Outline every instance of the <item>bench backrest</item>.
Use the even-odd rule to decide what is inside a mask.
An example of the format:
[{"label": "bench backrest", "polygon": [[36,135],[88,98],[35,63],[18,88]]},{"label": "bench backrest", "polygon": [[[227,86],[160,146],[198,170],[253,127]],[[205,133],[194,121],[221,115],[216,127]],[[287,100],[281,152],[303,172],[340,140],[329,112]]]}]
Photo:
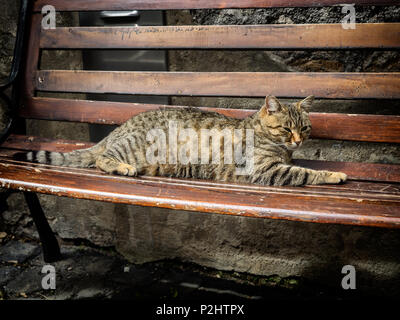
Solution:
[{"label": "bench backrest", "polygon": [[[39,67],[41,49],[261,49],[267,50],[310,49],[317,50],[370,48],[375,49],[400,49],[400,23],[371,23],[357,24],[356,29],[343,29],[341,24],[269,25],[199,26],[82,27],[58,27],[53,30],[41,29],[41,8],[45,5],[53,5],[57,11],[140,10],[198,9],[211,8],[248,8],[337,5],[343,1],[325,0],[168,0],[161,1],[149,0],[36,0],[34,4],[30,31],[22,101],[19,116],[26,118],[71,121],[105,124],[120,124],[137,113],[160,107],[157,105],[121,103],[115,102],[46,98],[36,96],[37,91],[191,96],[263,97],[269,93],[279,97],[302,97],[313,94],[318,98],[337,99],[400,99],[400,72],[363,73],[285,72],[140,72],[61,70],[42,70]],[[312,138],[400,143],[400,117],[392,115],[354,115],[331,113],[311,113]],[[236,117],[244,117],[254,112],[250,110],[218,109],[222,113]],[[385,1],[352,0],[356,4],[397,4],[395,0]]]}]

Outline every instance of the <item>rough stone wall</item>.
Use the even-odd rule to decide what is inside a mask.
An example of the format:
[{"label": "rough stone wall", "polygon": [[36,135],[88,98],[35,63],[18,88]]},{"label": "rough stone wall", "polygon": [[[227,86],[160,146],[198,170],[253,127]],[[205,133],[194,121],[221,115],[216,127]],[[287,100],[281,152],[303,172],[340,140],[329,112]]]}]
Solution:
[{"label": "rough stone wall", "polygon": [[[307,72],[400,72],[400,53],[396,51],[377,51],[371,50],[313,51],[231,51],[215,50],[211,51],[189,50],[174,50],[169,53],[170,71],[237,71],[270,72],[292,71]],[[341,7],[323,8],[291,8],[269,9],[248,9],[173,11],[168,16],[168,23],[172,25],[186,24],[218,24],[225,25],[240,24],[264,24],[275,23],[279,24],[298,23],[340,23],[344,16],[341,12]],[[317,140],[313,139],[306,142],[301,149],[295,152],[294,157],[309,159],[339,161],[350,161],[386,163],[400,163],[400,149],[397,145],[359,142]],[[379,100],[326,100],[320,99],[315,102],[312,112],[328,112],[374,114],[399,114],[399,101]],[[260,108],[264,99],[247,98],[174,97],[171,103],[181,105],[211,106],[253,109]],[[356,22],[391,22],[400,21],[400,7],[356,7]],[[283,101],[293,101],[288,98]]]},{"label": "rough stone wall", "polygon": [[[290,71],[312,71],[319,72],[323,71],[358,72],[372,72],[384,70],[389,72],[392,71],[400,71],[400,65],[399,63],[400,55],[398,51],[386,51],[382,52],[371,50],[346,50],[342,51],[272,51],[271,54]],[[342,6],[336,7],[308,8],[251,9],[243,10],[195,10],[191,12],[194,23],[199,24],[243,25],[252,24],[295,24],[318,23],[340,23],[346,14],[341,13]],[[356,23],[398,22],[400,19],[400,8],[393,6],[382,7],[378,6],[367,6],[369,7],[356,6]]]},{"label": "rough stone wall", "polygon": [[[339,286],[342,266],[346,264],[354,265],[357,271],[357,282],[359,290],[372,290],[390,295],[400,294],[400,260],[398,256],[400,245],[399,231],[375,228],[319,224],[237,217],[143,207],[119,205],[41,195],[40,200],[54,230],[61,239],[84,239],[98,246],[111,246],[134,262],[140,263],[167,258],[175,258],[219,269],[236,271],[262,275],[301,276]],[[399,70],[398,57],[389,52],[372,53],[350,52],[343,54],[328,52],[304,53],[260,51],[255,52],[233,51],[171,51],[169,55],[170,71],[285,71],[290,70],[313,71],[355,71],[360,67],[358,62],[367,59],[360,70]],[[271,23],[338,22],[337,8],[323,9],[305,9],[194,11],[170,12],[167,16],[168,24],[216,24]],[[297,156],[318,159],[379,162],[400,162],[399,148],[392,145],[313,140],[309,142]],[[332,101],[318,100],[313,111],[334,112],[398,114],[398,101]],[[0,218],[0,227],[21,237],[38,238],[21,195],[15,194],[8,200],[9,208]],[[41,121],[28,121],[27,126],[28,133],[48,137],[88,140],[87,125]],[[182,105],[258,108],[263,99],[173,97],[172,103]],[[43,66],[50,68],[81,68],[80,54],[54,51],[44,53]],[[0,20],[0,30],[12,30],[0,33],[2,43],[12,43],[11,37],[15,35],[15,17],[17,12],[14,1],[8,0],[1,3],[2,17],[5,11],[9,18]],[[398,10],[377,8],[366,9],[365,18],[369,21],[398,21]],[[76,24],[76,16],[66,15],[58,18],[60,23]],[[7,56],[3,50],[0,70],[6,70]]]}]

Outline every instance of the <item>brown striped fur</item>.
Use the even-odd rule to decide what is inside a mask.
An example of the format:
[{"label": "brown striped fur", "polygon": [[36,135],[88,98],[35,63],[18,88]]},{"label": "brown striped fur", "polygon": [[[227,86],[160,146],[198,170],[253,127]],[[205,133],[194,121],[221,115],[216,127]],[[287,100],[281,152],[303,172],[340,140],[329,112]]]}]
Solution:
[{"label": "brown striped fur", "polygon": [[[106,172],[129,176],[144,175],[154,175],[187,178],[195,178],[234,182],[248,182],[273,186],[289,185],[296,186],[310,184],[340,183],[346,181],[345,173],[313,170],[291,165],[292,152],[298,148],[309,137],[311,129],[311,123],[308,116],[308,111],[313,101],[313,95],[299,102],[288,105],[281,104],[275,97],[268,96],[260,110],[252,116],[245,119],[238,119],[230,118],[214,112],[206,112],[193,108],[166,108],[161,110],[145,112],[133,117],[92,148],[65,153],[41,151],[27,154],[28,160],[57,165],[76,167],[97,167]],[[209,151],[210,163],[206,164],[194,163],[172,163],[167,151],[167,162],[163,164],[150,164],[146,158],[146,150],[152,145],[146,138],[148,131],[156,128],[164,130],[167,135],[167,148],[169,139],[168,128],[170,121],[178,122],[178,131],[187,128],[191,128],[200,136],[200,129],[219,130],[250,129],[254,130],[254,169],[251,175],[236,175],[236,164],[224,164],[224,143],[220,144],[221,159],[220,163],[211,163],[213,152],[211,145]],[[179,152],[184,142],[180,142],[177,147]]]}]

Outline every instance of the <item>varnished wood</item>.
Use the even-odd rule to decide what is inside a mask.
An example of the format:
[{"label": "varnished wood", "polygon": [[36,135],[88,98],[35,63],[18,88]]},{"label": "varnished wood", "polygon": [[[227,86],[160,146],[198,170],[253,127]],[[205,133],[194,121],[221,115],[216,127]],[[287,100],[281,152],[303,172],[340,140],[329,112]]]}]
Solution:
[{"label": "varnished wood", "polygon": [[104,71],[56,70],[44,70],[36,72],[36,89],[42,91],[67,92],[99,93],[138,94],[152,95],[203,96],[230,96],[253,97],[264,97],[269,94],[273,94],[279,97],[303,97],[311,94],[320,98],[380,98],[391,99],[400,98],[400,73],[395,72],[389,73],[321,73],[311,72],[307,73],[293,72],[138,72]]},{"label": "varnished wood", "polygon": [[[329,185],[309,185],[302,187],[295,187],[287,186],[283,187],[263,186],[255,184],[239,184],[195,179],[171,178],[155,176],[142,176],[134,178],[140,181],[149,181],[153,183],[163,184],[167,185],[172,184],[189,184],[203,188],[222,188],[228,190],[236,190],[243,191],[250,190],[253,192],[273,192],[278,190],[281,193],[289,193],[299,195],[317,195],[315,196],[325,195],[341,197],[350,197],[355,196],[360,199],[365,198],[371,200],[400,200],[400,184],[388,182],[374,182],[355,180],[348,180],[345,184]],[[14,149],[0,148],[0,157],[7,161],[7,164],[26,165],[32,166],[32,163],[18,161],[13,159],[13,156],[20,151]],[[105,175],[101,170],[93,168],[74,168],[73,171],[89,175]],[[51,165],[41,165],[54,171],[70,172],[70,168]],[[113,175],[114,178],[124,178],[117,175]]]},{"label": "varnished wood", "polygon": [[400,116],[374,115],[351,114],[329,113],[311,113],[310,117],[312,121],[312,137],[322,139],[350,140],[357,141],[385,142],[394,143],[400,143]]},{"label": "varnished wood", "polygon": [[107,175],[102,173],[87,174],[81,171],[70,168],[52,168],[41,165],[31,164],[16,164],[5,159],[0,161],[0,180],[1,186],[14,189],[78,198],[129,204],[234,215],[262,218],[271,218],[324,223],[336,223],[394,228],[400,228],[400,199],[367,199],[363,197],[353,197],[314,193],[310,195],[282,192],[278,189],[271,191],[255,191],[251,190],[226,188],[219,186],[213,186],[213,182],[208,182],[208,187],[204,188],[189,181],[174,183],[174,179],[169,179],[169,183],[160,183],[156,181],[142,180],[138,178],[127,178]]},{"label": "varnished wood", "polygon": [[377,181],[396,182],[400,181],[400,165],[394,165],[371,163],[340,162],[332,161],[308,160],[294,160],[293,163],[302,167],[306,167],[317,170],[326,170],[340,172],[345,172],[351,179],[358,180]]},{"label": "varnished wood", "polygon": [[74,150],[91,147],[95,143],[87,142],[83,142],[70,140],[60,139],[52,139],[25,135],[11,134],[0,147],[3,156],[6,154],[2,148],[11,149],[19,151],[43,150],[57,152],[70,152]]},{"label": "varnished wood", "polygon": [[370,48],[380,49],[385,48],[400,48],[400,23],[367,23],[357,24],[357,28],[353,30],[343,29],[342,24],[263,25],[198,26],[148,26],[126,27],[69,27],[44,30],[40,42],[41,48],[84,49],[106,49],[110,48],[127,49],[244,49],[331,49]]},{"label": "varnished wood", "polygon": [[[340,5],[344,2],[341,0],[230,0],[228,1],[218,0],[128,0],[48,0],[36,0],[34,6],[34,11],[40,11],[44,5],[53,5],[57,11],[85,11],[108,10],[156,10],[179,9],[205,9],[242,8],[287,7],[314,7]],[[365,0],[353,0],[351,3],[358,5],[395,5],[399,2],[395,0],[383,0],[379,1]]]},{"label": "varnished wood", "polygon": [[[301,166],[319,170],[341,171],[347,174],[351,180],[364,180],[388,182],[400,182],[400,166],[396,165],[367,163],[343,162],[324,161],[312,160],[294,160],[294,164]],[[16,135],[12,135],[3,143],[2,147],[6,149],[0,149],[0,155],[7,156],[12,156],[13,152],[11,152],[7,149],[21,150],[42,150],[62,152],[69,152],[78,149],[87,148],[93,145],[93,143],[67,140],[55,140],[36,137],[32,136]]]},{"label": "varnished wood", "polygon": [[[26,100],[20,110],[20,116],[33,119],[42,119],[64,121],[72,121],[102,124],[121,124],[133,116],[146,111],[155,110],[166,107],[173,108],[182,108],[182,106],[173,106],[167,105],[112,102],[104,101],[76,100],[34,97],[34,98]],[[357,141],[386,142],[400,143],[400,116],[367,115],[353,114],[323,113],[310,113],[313,129],[312,128],[311,138],[344,140]],[[236,118],[244,118],[254,114],[255,110],[218,108],[200,107],[199,109],[206,111],[212,111]]]},{"label": "varnished wood", "polygon": [[[351,196],[364,197],[370,199],[393,199],[398,200],[400,197],[400,184],[384,181],[379,182],[375,181],[348,180],[345,184],[333,185],[310,185],[302,187],[292,187],[288,186],[282,187],[277,187],[263,186],[255,184],[238,184],[213,181],[211,186],[208,180],[170,178],[154,176],[141,176],[137,179],[155,182],[160,184],[179,183],[187,183],[189,180],[191,184],[204,188],[219,187],[234,190],[251,190],[255,192],[259,192],[279,190],[279,192],[283,192],[301,194],[324,194],[333,196],[338,195],[339,197],[346,196]],[[34,144],[42,143],[41,149],[64,152],[77,149],[77,146],[71,142],[69,143],[64,140],[56,140],[52,144],[50,139],[36,138]],[[16,149],[4,147],[0,149],[0,157],[5,157],[8,163],[21,164],[27,164],[31,165],[31,163],[18,161],[13,158],[15,154],[27,149]],[[102,174],[101,170],[90,168],[74,168],[83,174]],[[324,161],[315,161],[294,160],[299,165],[304,165],[311,168],[314,161],[318,166],[318,162],[326,162]],[[44,167],[68,172],[69,168],[47,165]],[[16,135],[12,140],[25,139],[25,136]],[[332,170],[332,162],[327,162],[327,164]],[[91,146],[91,143],[85,143],[86,146]],[[352,163],[343,163],[348,165]]]},{"label": "varnished wood", "polygon": [[24,71],[23,75],[24,77],[22,85],[23,85],[22,96],[33,96],[35,91],[35,73],[39,66],[40,55],[39,48],[40,37],[41,29],[41,24],[42,14],[31,14],[30,30],[27,49],[26,59],[24,65]]}]

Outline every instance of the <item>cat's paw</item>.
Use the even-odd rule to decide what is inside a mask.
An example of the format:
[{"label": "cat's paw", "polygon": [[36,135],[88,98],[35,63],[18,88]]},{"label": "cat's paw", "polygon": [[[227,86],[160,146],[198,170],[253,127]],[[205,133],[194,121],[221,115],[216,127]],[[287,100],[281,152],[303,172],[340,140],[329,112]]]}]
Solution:
[{"label": "cat's paw", "polygon": [[116,173],[121,175],[128,176],[135,176],[137,175],[137,171],[136,168],[128,164],[120,163],[122,164],[119,164],[116,170]]},{"label": "cat's paw", "polygon": [[339,172],[329,172],[329,173],[326,178],[326,183],[333,184],[337,184],[345,182],[347,180],[347,176],[345,173]]}]

